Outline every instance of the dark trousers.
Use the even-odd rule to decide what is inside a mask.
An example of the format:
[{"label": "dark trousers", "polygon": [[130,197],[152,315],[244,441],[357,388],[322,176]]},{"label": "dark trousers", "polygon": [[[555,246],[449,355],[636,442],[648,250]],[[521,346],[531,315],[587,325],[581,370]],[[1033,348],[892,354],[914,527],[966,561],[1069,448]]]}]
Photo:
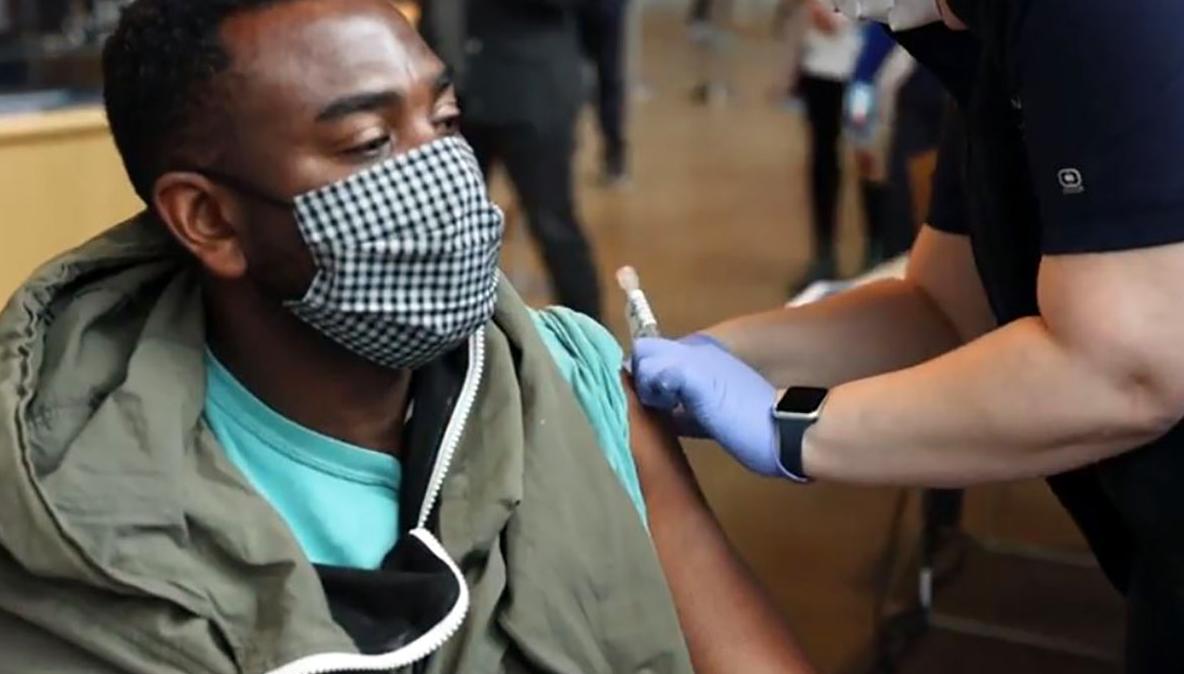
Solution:
[{"label": "dark trousers", "polygon": [[626,45],[625,47],[628,0],[604,0],[585,3],[580,15],[581,40],[585,56],[594,64],[597,78],[597,106],[598,118],[604,141],[604,152],[607,163],[619,166],[624,161],[626,146],[625,130],[627,106]]},{"label": "dark trousers", "polygon": [[862,204],[866,226],[866,247],[864,261],[864,269],[871,269],[900,253],[889,253],[886,241],[886,224],[891,191],[890,185],[879,181],[863,178],[860,184]]},{"label": "dark trousers", "polygon": [[843,102],[845,87],[843,82],[817,78],[805,74],[800,80],[799,87],[805,103],[811,141],[811,190],[815,254],[816,258],[834,257],[834,252],[839,192],[841,183],[839,142],[841,133]]},{"label": "dark trousers", "polygon": [[600,320],[601,288],[591,249],[576,215],[573,176],[575,141],[575,119],[569,122],[540,127],[529,124],[496,124],[466,123],[465,135],[475,151],[483,171],[487,176],[495,164],[503,164],[517,193],[532,233],[537,241],[561,304]]},{"label": "dark trousers", "polygon": [[909,252],[913,244],[919,227],[928,214],[915,212],[909,163],[912,159],[925,152],[938,148],[947,102],[946,95],[939,80],[920,65],[902,86],[898,96],[895,126],[893,130],[889,160],[889,193],[884,218],[883,254],[889,258]]}]

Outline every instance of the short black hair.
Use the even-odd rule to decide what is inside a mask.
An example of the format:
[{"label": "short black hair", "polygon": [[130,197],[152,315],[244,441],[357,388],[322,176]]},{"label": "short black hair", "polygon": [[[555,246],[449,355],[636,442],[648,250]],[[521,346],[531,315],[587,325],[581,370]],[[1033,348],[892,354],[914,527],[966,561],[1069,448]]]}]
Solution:
[{"label": "short black hair", "polygon": [[125,8],[115,32],[107,39],[103,54],[104,98],[109,124],[133,187],[146,204],[151,205],[154,186],[159,177],[181,162],[192,162],[196,153],[208,154],[215,149],[219,119],[227,101],[216,86],[219,75],[231,68],[231,56],[219,37],[222,24],[233,15],[290,0],[136,0]]}]

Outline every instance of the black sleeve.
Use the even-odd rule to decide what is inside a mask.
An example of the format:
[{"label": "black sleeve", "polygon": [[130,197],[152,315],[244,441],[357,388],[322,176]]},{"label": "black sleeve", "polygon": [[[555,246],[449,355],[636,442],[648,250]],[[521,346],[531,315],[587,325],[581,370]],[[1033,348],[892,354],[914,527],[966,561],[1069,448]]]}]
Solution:
[{"label": "black sleeve", "polygon": [[1043,253],[1050,254],[1101,252],[1139,248],[1184,241],[1184,42],[1180,32],[1184,22],[1184,1],[1171,0],[1041,0],[1027,3],[1027,11],[1017,29],[1012,65],[1023,111],[1029,158],[1043,222]]},{"label": "black sleeve", "polygon": [[928,221],[929,226],[940,231],[956,234],[968,234],[967,224],[968,212],[964,177],[965,173],[965,148],[966,142],[965,127],[961,111],[951,103],[947,111],[936,171],[933,179],[932,199]]},{"label": "black sleeve", "polygon": [[589,0],[511,0],[510,4],[516,4],[528,8],[540,10],[569,12],[579,10]]}]

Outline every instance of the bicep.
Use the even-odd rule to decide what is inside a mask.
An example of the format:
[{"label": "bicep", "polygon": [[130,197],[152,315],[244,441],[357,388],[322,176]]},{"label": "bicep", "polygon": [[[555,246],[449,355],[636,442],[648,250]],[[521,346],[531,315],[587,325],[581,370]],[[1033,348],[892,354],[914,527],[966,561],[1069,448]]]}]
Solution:
[{"label": "bicep", "polygon": [[907,276],[909,281],[916,284],[937,307],[954,328],[962,342],[969,342],[993,330],[997,326],[977,270],[969,237],[942,231],[924,225],[912,251]]},{"label": "bicep", "polygon": [[1017,60],[1032,177],[1041,208],[1043,253],[1038,289],[1041,316],[1052,337],[1081,363],[1113,381],[1154,423],[1171,422],[1184,408],[1184,317],[1178,299],[1184,291],[1184,134],[1184,44],[1177,30],[1184,20],[1184,3],[1149,0],[1054,0],[1034,4],[1021,32]]},{"label": "bicep", "polygon": [[742,672],[750,674],[806,674],[813,672],[794,640],[783,617],[733,549],[696,482],[693,471],[673,434],[655,414],[641,406],[627,377],[623,380],[629,395],[633,450],[650,516],[651,532],[659,560],[671,591],[696,672],[707,674]]},{"label": "bicep", "polygon": [[635,392],[633,381],[628,374],[622,373],[622,384],[626,393],[628,402],[631,450],[638,474],[645,503],[651,514],[673,499],[706,512],[710,511],[679,442],[672,431],[656,412],[642,405]]},{"label": "bicep", "polygon": [[1179,297],[1184,296],[1184,243],[1135,250],[1097,254],[1050,256],[1043,259],[1038,285],[1041,316],[1050,333],[1058,342],[1085,362],[1116,379],[1129,382],[1131,387],[1141,389],[1164,408],[1160,412],[1171,418],[1184,413],[1184,319]]}]

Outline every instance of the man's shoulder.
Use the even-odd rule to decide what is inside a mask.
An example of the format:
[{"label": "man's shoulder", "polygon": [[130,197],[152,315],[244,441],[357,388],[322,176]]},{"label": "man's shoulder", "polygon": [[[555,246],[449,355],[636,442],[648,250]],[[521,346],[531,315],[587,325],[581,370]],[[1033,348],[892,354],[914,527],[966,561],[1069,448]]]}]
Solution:
[{"label": "man's shoulder", "polygon": [[573,360],[585,365],[618,369],[623,360],[624,352],[615,338],[607,329],[593,319],[581,313],[562,307],[551,307],[543,310],[531,309],[530,315],[544,342],[557,361]]},{"label": "man's shoulder", "polygon": [[591,318],[566,308],[555,307],[544,310],[530,310],[531,317],[558,369],[571,388],[594,431],[606,459],[644,520],[646,511],[632,454],[629,421],[629,400],[620,376],[625,353],[611,332]]},{"label": "man's shoulder", "polygon": [[554,307],[543,310],[529,309],[530,316],[544,345],[563,378],[571,387],[576,397],[594,425],[617,416],[627,416],[627,399],[619,377],[625,353],[612,334],[589,316],[561,307]]}]

